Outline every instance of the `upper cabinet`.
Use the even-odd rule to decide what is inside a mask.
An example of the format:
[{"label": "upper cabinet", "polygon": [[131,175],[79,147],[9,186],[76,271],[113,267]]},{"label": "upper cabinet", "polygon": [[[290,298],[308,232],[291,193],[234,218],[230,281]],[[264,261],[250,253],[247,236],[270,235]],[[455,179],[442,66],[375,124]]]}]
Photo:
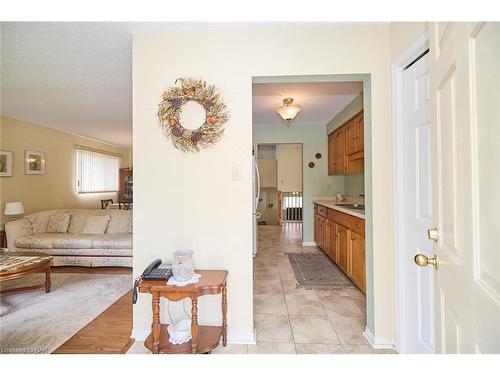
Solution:
[{"label": "upper cabinet", "polygon": [[276,153],[276,157],[278,161],[277,183],[279,192],[302,192],[302,145],[298,144],[281,144],[277,146]]},{"label": "upper cabinet", "polygon": [[264,188],[277,188],[277,160],[267,159],[258,159],[257,162],[260,175],[260,186]]},{"label": "upper cabinet", "polygon": [[346,130],[343,126],[337,129],[337,130],[330,134],[328,139],[329,145],[328,151],[329,167],[329,175],[340,174],[344,174],[347,172],[346,165],[346,154],[345,150],[346,144]]},{"label": "upper cabinet", "polygon": [[350,119],[328,136],[328,175],[343,174],[351,174],[364,172],[364,120],[362,111]]}]

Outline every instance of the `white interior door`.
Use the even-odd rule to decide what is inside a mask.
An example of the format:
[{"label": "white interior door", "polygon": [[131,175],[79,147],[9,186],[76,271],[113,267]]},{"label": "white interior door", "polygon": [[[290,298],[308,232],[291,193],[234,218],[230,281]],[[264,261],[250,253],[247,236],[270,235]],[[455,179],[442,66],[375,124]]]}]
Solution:
[{"label": "white interior door", "polygon": [[403,159],[401,167],[403,175],[402,206],[402,245],[400,250],[404,252],[403,261],[403,270],[405,279],[404,288],[405,297],[404,318],[405,323],[400,351],[407,353],[434,353],[434,292],[433,269],[418,267],[413,260],[414,256],[419,253],[432,257],[432,243],[427,237],[427,230],[432,227],[432,209],[431,184],[432,174],[431,161],[430,116],[430,96],[428,58],[428,54],[422,57],[403,72],[403,110],[402,135],[403,145],[402,149]]},{"label": "white interior door", "polygon": [[500,143],[500,23],[436,23],[431,25],[431,62],[430,67],[432,111],[431,129],[433,172],[433,214],[434,224],[438,230],[438,239],[434,246],[434,251],[440,262],[439,269],[435,273],[436,351],[444,353],[500,353],[500,164],[498,160]]}]

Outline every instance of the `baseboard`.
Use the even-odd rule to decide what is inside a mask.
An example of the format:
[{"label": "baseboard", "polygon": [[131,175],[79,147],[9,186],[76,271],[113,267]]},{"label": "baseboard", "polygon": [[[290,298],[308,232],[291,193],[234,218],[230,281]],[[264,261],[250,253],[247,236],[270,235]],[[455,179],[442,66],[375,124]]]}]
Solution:
[{"label": "baseboard", "polygon": [[233,344],[241,344],[256,345],[256,337],[255,332],[228,332],[228,343]]},{"label": "baseboard", "polygon": [[131,334],[131,338],[135,339],[135,341],[139,341],[142,342],[146,340],[150,333],[150,330],[143,330],[133,329]]},{"label": "baseboard", "polygon": [[393,338],[379,337],[374,336],[370,329],[367,327],[365,327],[365,332],[364,330],[363,334],[370,344],[374,349],[393,349],[395,348]]},{"label": "baseboard", "polygon": [[[233,344],[244,344],[255,345],[256,343],[255,336],[255,332],[228,332],[228,343]],[[138,330],[134,329],[132,332],[131,337],[137,341],[143,342],[150,334],[150,330]]]},{"label": "baseboard", "polygon": [[308,242],[304,241],[302,245],[303,246],[316,246],[318,245],[314,242]]}]

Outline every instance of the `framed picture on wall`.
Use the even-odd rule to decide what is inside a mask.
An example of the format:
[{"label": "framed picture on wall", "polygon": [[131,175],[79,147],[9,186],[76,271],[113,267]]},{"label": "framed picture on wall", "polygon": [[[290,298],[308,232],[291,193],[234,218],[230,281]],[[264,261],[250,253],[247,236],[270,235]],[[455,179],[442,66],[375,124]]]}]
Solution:
[{"label": "framed picture on wall", "polygon": [[11,177],[12,175],[12,152],[8,151],[0,151],[0,177]]},{"label": "framed picture on wall", "polygon": [[25,150],[25,173],[29,175],[45,175],[45,153],[40,151]]}]

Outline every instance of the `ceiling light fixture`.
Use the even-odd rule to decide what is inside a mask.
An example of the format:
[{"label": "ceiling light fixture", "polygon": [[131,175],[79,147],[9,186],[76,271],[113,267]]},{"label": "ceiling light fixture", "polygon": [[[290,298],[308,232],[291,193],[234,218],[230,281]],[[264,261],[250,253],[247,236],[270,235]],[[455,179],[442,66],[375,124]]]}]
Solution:
[{"label": "ceiling light fixture", "polygon": [[292,104],[293,102],[293,98],[286,98],[284,99],[283,100],[283,106],[277,108],[277,112],[286,122],[287,127],[289,127],[290,126],[292,121],[297,115],[300,111],[300,106],[296,104]]}]

